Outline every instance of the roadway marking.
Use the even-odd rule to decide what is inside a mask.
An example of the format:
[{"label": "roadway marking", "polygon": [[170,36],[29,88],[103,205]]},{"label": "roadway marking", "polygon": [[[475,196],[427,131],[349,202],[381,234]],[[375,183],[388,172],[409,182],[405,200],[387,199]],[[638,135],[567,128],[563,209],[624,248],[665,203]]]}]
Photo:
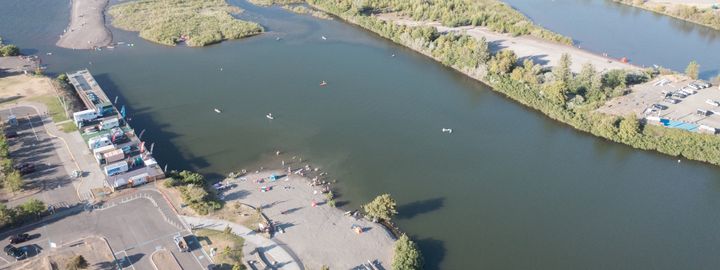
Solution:
[{"label": "roadway marking", "polygon": [[[134,270],[136,270],[132,263],[128,257],[127,252],[124,250],[117,252],[115,254],[117,257],[117,254],[122,253],[124,254],[122,259],[119,260],[121,265],[121,267],[129,267],[133,269]],[[129,265],[125,266],[125,264],[126,263]]]},{"label": "roadway marking", "polygon": [[6,259],[2,257],[0,257],[0,259],[1,259],[6,262],[6,265],[8,265],[12,263]]},{"label": "roadway marking", "polygon": [[27,116],[28,121],[30,125],[34,135],[36,139],[36,141],[39,141],[39,137],[38,137],[33,125],[32,122],[31,116]]}]

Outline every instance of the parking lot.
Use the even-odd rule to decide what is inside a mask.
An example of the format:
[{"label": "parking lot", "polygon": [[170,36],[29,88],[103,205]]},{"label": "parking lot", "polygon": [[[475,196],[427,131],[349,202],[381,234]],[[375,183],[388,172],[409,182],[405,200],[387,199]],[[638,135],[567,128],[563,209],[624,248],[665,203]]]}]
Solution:
[{"label": "parking lot", "polygon": [[[633,86],[630,94],[610,100],[602,107],[598,109],[599,112],[621,116],[633,114],[639,117],[656,117],[716,128],[720,128],[720,107],[713,105],[711,101],[720,102],[720,90],[715,85],[697,90],[690,88],[688,84],[699,82],[680,75],[665,75],[647,83]],[[684,92],[679,90],[685,88]]]},{"label": "parking lot", "polygon": [[15,165],[31,164],[35,168],[22,176],[25,184],[24,190],[13,194],[3,191],[0,195],[0,201],[14,207],[30,198],[37,198],[52,206],[61,207],[77,202],[78,198],[76,190],[72,183],[74,179],[69,176],[73,168],[64,163],[62,155],[68,155],[61,141],[48,135],[43,126],[45,121],[52,124],[49,118],[44,119],[31,107],[21,106],[0,110],[0,119],[7,119],[10,114],[17,116],[18,126],[6,127],[6,131],[17,133],[16,137],[7,139],[11,157]]},{"label": "parking lot", "polygon": [[[184,269],[204,269],[210,262],[201,250],[195,237],[185,237],[192,252],[179,252],[173,241],[173,236],[178,234],[185,236],[191,234],[170,210],[160,195],[147,191],[142,194],[137,193],[112,200],[106,203],[103,207],[91,208],[81,205],[58,214],[58,218],[21,230],[6,232],[0,236],[3,246],[8,245],[10,234],[25,233],[36,236],[31,240],[15,246],[38,250],[39,253],[24,260],[18,261],[4,253],[0,255],[0,269],[22,269],[22,265],[39,256],[47,255],[54,250],[88,236],[99,236],[105,238],[108,244],[121,266],[125,269],[155,269],[151,260],[151,254],[160,249],[165,249],[171,252]],[[164,269],[160,264],[157,269]],[[57,247],[52,248],[50,242]],[[66,216],[62,213],[71,213]]]}]

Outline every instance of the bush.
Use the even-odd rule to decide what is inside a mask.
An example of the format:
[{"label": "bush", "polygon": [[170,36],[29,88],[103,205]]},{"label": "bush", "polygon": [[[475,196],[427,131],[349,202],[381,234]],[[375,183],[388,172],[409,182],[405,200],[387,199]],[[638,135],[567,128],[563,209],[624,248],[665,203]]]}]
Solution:
[{"label": "bush", "polygon": [[69,260],[66,266],[66,269],[71,270],[85,269],[89,266],[88,263],[85,258],[81,255],[76,255]]},{"label": "bush", "polygon": [[5,45],[7,46],[2,46],[0,49],[0,56],[6,56],[4,57],[11,56],[15,56],[19,55],[20,52],[18,48],[14,45]]}]

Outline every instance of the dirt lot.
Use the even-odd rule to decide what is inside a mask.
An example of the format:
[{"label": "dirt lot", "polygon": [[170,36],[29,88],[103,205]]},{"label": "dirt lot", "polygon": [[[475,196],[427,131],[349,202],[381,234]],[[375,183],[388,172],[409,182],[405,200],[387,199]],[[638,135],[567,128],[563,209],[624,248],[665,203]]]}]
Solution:
[{"label": "dirt lot", "polygon": [[10,270],[33,269],[41,270],[64,269],[69,259],[77,255],[81,255],[85,258],[89,265],[88,270],[101,269],[108,269],[114,267],[114,259],[110,250],[105,241],[97,237],[88,237],[52,250],[46,250],[40,253],[41,256],[33,258],[22,263],[16,264],[11,267],[6,269]]},{"label": "dirt lot", "polygon": [[[720,107],[705,102],[709,100],[716,101],[720,101],[720,90],[714,85],[704,89],[696,90],[695,94],[688,95],[684,98],[678,97],[673,97],[673,99],[680,101],[676,104],[670,103],[665,98],[663,92],[669,93],[673,93],[695,81],[686,77],[677,75],[666,75],[644,84],[634,86],[631,90],[630,94],[610,100],[602,107],[597,110],[600,112],[614,115],[623,116],[633,114],[639,117],[653,116],[690,123],[709,126],[716,128],[720,128]],[[700,115],[696,113],[698,109],[710,111],[709,115]],[[660,108],[653,109],[653,104],[658,104]],[[660,86],[659,82],[663,80],[668,82]]]},{"label": "dirt lot", "polygon": [[55,91],[50,79],[51,78],[46,77],[27,75],[15,75],[7,77],[0,78],[0,103],[3,103],[13,101],[18,101],[40,96],[54,95]]}]

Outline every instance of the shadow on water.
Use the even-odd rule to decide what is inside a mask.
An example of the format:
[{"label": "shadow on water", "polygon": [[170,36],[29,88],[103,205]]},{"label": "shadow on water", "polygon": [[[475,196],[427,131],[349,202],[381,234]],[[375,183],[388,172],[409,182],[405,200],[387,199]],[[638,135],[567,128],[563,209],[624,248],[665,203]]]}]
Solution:
[{"label": "shadow on water", "polygon": [[[164,167],[167,163],[168,170],[189,170],[196,171],[209,166],[208,160],[202,157],[198,157],[188,153],[181,153],[176,146],[171,143],[172,140],[179,137],[179,134],[167,131],[169,124],[159,124],[159,122],[154,120],[150,108],[136,108],[131,104],[126,102],[121,92],[107,73],[93,74],[96,80],[106,93],[111,101],[118,97],[117,107],[125,106],[127,114],[128,122],[135,130],[138,134],[144,130],[143,139],[147,145],[155,143],[154,151],[153,153],[159,164]],[[204,173],[203,175],[209,180],[221,179],[225,176],[217,173]]]},{"label": "shadow on water", "polygon": [[398,212],[397,219],[410,219],[416,216],[434,211],[442,208],[444,204],[445,198],[439,197],[425,200],[417,201],[408,204],[400,205],[398,208]]},{"label": "shadow on water", "polygon": [[447,252],[447,250],[443,241],[431,238],[417,239],[416,242],[422,253],[424,260],[424,269],[429,270],[441,269],[440,266]]}]

